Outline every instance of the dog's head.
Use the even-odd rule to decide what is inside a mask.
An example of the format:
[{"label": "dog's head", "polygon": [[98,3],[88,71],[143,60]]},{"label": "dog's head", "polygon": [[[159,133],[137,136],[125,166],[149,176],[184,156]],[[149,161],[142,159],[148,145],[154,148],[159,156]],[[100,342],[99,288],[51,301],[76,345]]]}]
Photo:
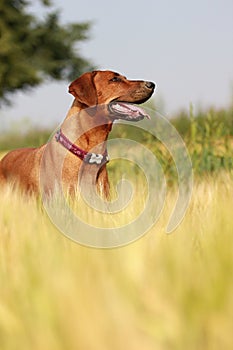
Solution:
[{"label": "dog's head", "polygon": [[155,86],[153,82],[138,80],[130,80],[116,72],[108,71],[92,71],[84,74],[70,84],[69,91],[83,108],[93,107],[99,105],[107,106],[107,114],[110,119],[121,119],[135,121],[143,119],[146,115],[142,109],[133,105],[142,103],[148,100],[154,92]]}]

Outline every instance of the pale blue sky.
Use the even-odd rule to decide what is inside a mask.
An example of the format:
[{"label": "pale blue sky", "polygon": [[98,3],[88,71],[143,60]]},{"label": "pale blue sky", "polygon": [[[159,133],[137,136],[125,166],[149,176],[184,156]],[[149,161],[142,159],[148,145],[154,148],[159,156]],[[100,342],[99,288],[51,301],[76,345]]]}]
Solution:
[{"label": "pale blue sky", "polygon": [[[159,1],[155,0],[129,1],[120,0],[112,2],[108,0],[91,1],[69,0],[53,0],[54,4],[61,9],[61,19],[63,23],[89,20],[93,22],[90,40],[80,46],[81,53],[90,59],[102,69],[111,69],[119,72],[133,79],[143,79],[155,81],[158,87],[156,94],[159,99],[163,98],[165,115],[170,117],[179,109],[188,109],[191,101],[196,109],[200,106],[207,107],[211,105],[218,107],[229,106],[233,92],[233,0],[203,0],[189,1],[181,0],[175,1],[167,0]],[[5,108],[0,111],[1,118],[5,125],[9,120],[27,117],[36,123],[45,124],[51,123],[55,125],[63,119],[72,101],[72,97],[67,92],[68,82],[48,83],[26,94],[20,93],[14,96],[14,105],[10,108]],[[34,10],[40,13],[37,1]]]}]

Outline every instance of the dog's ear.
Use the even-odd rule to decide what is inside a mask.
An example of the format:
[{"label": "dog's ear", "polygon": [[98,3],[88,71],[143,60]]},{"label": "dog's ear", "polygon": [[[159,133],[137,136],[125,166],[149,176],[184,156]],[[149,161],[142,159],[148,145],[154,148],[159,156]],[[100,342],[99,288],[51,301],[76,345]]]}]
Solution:
[{"label": "dog's ear", "polygon": [[94,72],[89,72],[85,73],[80,77],[72,82],[69,87],[69,93],[70,93],[81,103],[88,107],[94,106],[98,104],[97,97],[97,93],[96,88],[94,82],[94,76],[95,76],[97,72],[93,71]]}]

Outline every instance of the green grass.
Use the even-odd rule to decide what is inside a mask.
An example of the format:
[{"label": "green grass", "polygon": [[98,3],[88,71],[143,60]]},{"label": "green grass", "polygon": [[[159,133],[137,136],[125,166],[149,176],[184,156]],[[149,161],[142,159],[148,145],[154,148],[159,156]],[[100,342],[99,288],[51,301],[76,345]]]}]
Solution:
[{"label": "green grass", "polygon": [[[188,150],[191,158],[194,172],[196,176],[202,176],[208,174],[216,174],[222,170],[231,171],[233,168],[233,108],[222,110],[209,109],[205,112],[201,111],[194,115],[192,105],[189,112],[182,112],[169,121],[177,130],[183,139]],[[170,183],[173,183],[176,178],[176,168],[170,154],[161,142],[153,136],[147,132],[141,130],[135,134],[135,128],[131,126],[119,125],[113,129],[113,131],[110,137],[127,138],[131,140],[135,140],[152,150],[157,157]]]},{"label": "green grass", "polygon": [[165,235],[164,230],[175,198],[173,193],[169,191],[163,214],[156,226],[141,239],[125,247],[108,250],[87,248],[74,243],[57,231],[48,218],[38,202],[23,197],[8,189],[1,193],[0,210],[0,231],[1,235],[0,252],[0,338],[1,350],[27,349],[44,350],[74,349],[103,350],[116,349],[139,350],[207,350],[232,349],[233,296],[233,225],[231,220],[233,204],[233,185],[232,176],[228,173],[223,173],[217,177],[206,177],[195,182],[192,201],[186,216],[176,231],[170,235]]}]

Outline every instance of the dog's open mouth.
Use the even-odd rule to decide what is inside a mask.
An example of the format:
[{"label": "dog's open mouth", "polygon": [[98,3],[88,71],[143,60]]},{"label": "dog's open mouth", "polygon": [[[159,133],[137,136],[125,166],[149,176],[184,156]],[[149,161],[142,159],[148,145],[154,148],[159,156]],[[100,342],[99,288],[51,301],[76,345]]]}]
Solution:
[{"label": "dog's open mouth", "polygon": [[109,109],[111,113],[111,117],[115,119],[122,119],[128,121],[139,121],[145,118],[151,119],[150,118],[150,116],[141,108],[130,103],[114,101],[109,104]]}]

